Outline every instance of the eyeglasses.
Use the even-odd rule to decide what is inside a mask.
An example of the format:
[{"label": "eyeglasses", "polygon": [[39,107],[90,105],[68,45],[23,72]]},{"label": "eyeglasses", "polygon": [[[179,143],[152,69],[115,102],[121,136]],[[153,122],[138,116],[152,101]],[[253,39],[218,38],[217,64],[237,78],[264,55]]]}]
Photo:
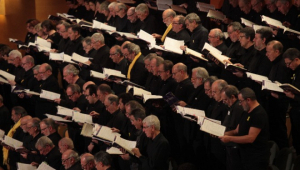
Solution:
[{"label": "eyeglasses", "polygon": [[179,24],[181,23],[178,23],[172,22],[172,25]]},{"label": "eyeglasses", "polygon": [[42,131],[46,130],[48,127],[47,127],[43,129],[40,130]]},{"label": "eyeglasses", "polygon": [[26,65],[27,63],[28,62],[24,63],[21,63],[22,66]]},{"label": "eyeglasses", "polygon": [[247,36],[239,36],[239,39],[243,39],[241,38],[245,37]]},{"label": "eyeglasses", "polygon": [[149,128],[150,126],[151,125],[147,126],[143,126],[143,129]]},{"label": "eyeglasses", "polygon": [[114,53],[112,54],[109,55],[112,56],[117,54],[119,53]]},{"label": "eyeglasses", "polygon": [[68,98],[72,97],[74,94],[73,92],[71,95],[67,95]]},{"label": "eyeglasses", "polygon": [[171,74],[174,76],[179,72],[181,71],[179,71]]},{"label": "eyeglasses", "polygon": [[25,128],[30,129],[34,127],[32,126],[28,127]]},{"label": "eyeglasses", "polygon": [[243,104],[241,103],[245,101],[246,100],[239,100],[239,104]]},{"label": "eyeglasses", "polygon": [[216,36],[208,36],[208,38],[216,38]]},{"label": "eyeglasses", "polygon": [[294,58],[291,62],[285,63],[287,67],[291,66],[289,65],[295,60]]},{"label": "eyeglasses", "polygon": [[73,157],[70,157],[66,159],[62,159],[62,163],[64,163],[70,159],[71,158]]},{"label": "eyeglasses", "polygon": [[130,17],[134,15],[134,13],[133,13],[129,15],[127,13],[127,17]]},{"label": "eyeglasses", "polygon": [[165,20],[171,16],[169,16],[164,18],[162,19]]},{"label": "eyeglasses", "polygon": [[44,74],[46,71],[42,72],[38,72],[38,74]]}]

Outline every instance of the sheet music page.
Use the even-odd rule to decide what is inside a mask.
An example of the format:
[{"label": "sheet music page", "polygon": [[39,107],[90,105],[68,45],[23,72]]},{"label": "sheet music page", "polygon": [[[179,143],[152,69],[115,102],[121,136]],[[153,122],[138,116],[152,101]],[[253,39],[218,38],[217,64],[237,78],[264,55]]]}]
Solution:
[{"label": "sheet music page", "polygon": [[103,139],[113,142],[114,142],[114,139],[115,141],[116,136],[120,136],[121,134],[114,132],[112,132],[111,128],[106,126],[101,126],[100,130],[97,134],[96,136]]},{"label": "sheet music page", "polygon": [[17,140],[8,136],[5,136],[3,142],[8,145],[14,148],[18,147],[22,147],[23,146],[23,142]]},{"label": "sheet music page", "polygon": [[180,49],[180,46],[184,46],[184,41],[182,40],[176,40],[169,37],[166,37],[164,42],[164,46],[166,50],[179,54],[183,54],[183,50]]},{"label": "sheet music page", "polygon": [[113,69],[103,68],[103,73],[105,76],[107,78],[112,75],[113,76],[121,77],[122,78],[126,78],[126,76],[125,75],[120,72],[122,71],[115,70]]},{"label": "sheet music page", "polygon": [[245,24],[246,26],[251,27],[254,25],[256,25],[256,24],[246,19],[242,18],[241,19],[241,23]]},{"label": "sheet music page", "polygon": [[89,62],[89,58],[81,56],[81,55],[74,53],[73,52],[71,60],[72,58],[72,60],[85,64],[88,60]]},{"label": "sheet music page", "polygon": [[0,140],[4,139],[5,133],[4,131],[0,129]]},{"label": "sheet music page", "polygon": [[51,49],[51,43],[46,40],[39,37],[37,37],[35,43],[36,44],[39,46],[46,47]]},{"label": "sheet music page", "polygon": [[220,54],[221,56],[222,52],[221,51],[212,46],[208,43],[206,42],[203,47],[202,51],[205,49],[209,51],[210,53],[215,54]]},{"label": "sheet music page", "polygon": [[0,71],[0,75],[4,76],[7,80],[15,80],[15,76],[5,71],[1,70]]},{"label": "sheet music page", "polygon": [[93,77],[103,79],[107,78],[106,77],[105,75],[99,72],[98,72],[91,70],[90,76]]},{"label": "sheet music page", "polygon": [[154,95],[144,94],[142,95],[144,103],[148,100],[151,99],[163,99],[163,96],[158,95]]},{"label": "sheet music page", "polygon": [[94,28],[102,30],[112,31],[112,32],[116,31],[116,27],[114,27],[110,26],[98,21],[94,20],[93,19],[93,23],[92,28]]},{"label": "sheet music page", "polygon": [[188,54],[192,55],[201,59],[205,61],[209,61],[205,58],[204,58],[202,54],[187,47],[186,46],[186,50],[185,53]]},{"label": "sheet music page", "polygon": [[286,28],[281,22],[272,18],[262,15],[262,21],[264,21],[268,24],[279,28],[284,29]]},{"label": "sheet music page", "polygon": [[39,96],[41,94],[33,91],[28,90],[30,89],[25,89],[24,92],[28,94],[35,95]]},{"label": "sheet music page", "polygon": [[125,36],[127,38],[138,39],[138,37],[137,36],[132,34],[133,33],[121,32],[117,32],[120,33],[121,36]]},{"label": "sheet music page", "polygon": [[133,95],[137,96],[141,96],[141,98],[143,94],[146,94],[151,95],[151,92],[147,91],[137,87],[133,87]]},{"label": "sheet music page", "polygon": [[92,124],[84,123],[81,133],[81,135],[92,138],[93,136],[93,130],[94,126]]},{"label": "sheet music page", "polygon": [[208,15],[207,13],[207,17],[213,18],[216,19],[223,21],[226,17],[222,12],[214,10],[209,10]]},{"label": "sheet music page", "polygon": [[31,165],[32,164],[26,164],[18,162],[17,163],[18,170],[36,170],[37,168],[36,167]]},{"label": "sheet music page", "polygon": [[246,72],[247,77],[255,81],[262,82],[264,80],[269,80],[268,77],[256,74],[248,72]]},{"label": "sheet music page", "polygon": [[155,45],[156,43],[156,41],[154,37],[150,34],[142,30],[140,30],[140,32],[138,34],[138,38],[150,43],[151,45]]},{"label": "sheet music page", "polygon": [[50,52],[49,59],[50,60],[63,61],[64,59],[64,53],[63,52],[61,53],[54,53]]},{"label": "sheet music page", "polygon": [[40,98],[42,98],[50,100],[59,99],[60,98],[60,94],[52,92],[45,90],[42,89],[42,91],[40,95]]},{"label": "sheet music page", "polygon": [[136,147],[136,143],[137,143],[136,141],[132,141],[124,139],[119,136],[118,136],[115,141],[115,143],[116,143],[126,150],[127,151],[132,154],[133,154],[132,149]]},{"label": "sheet music page", "polygon": [[90,115],[77,112],[73,112],[73,118],[72,116],[73,121],[82,123],[86,123],[93,124],[92,117],[91,115],[90,117]]},{"label": "sheet music page", "polygon": [[8,81],[1,77],[0,78],[0,82],[4,83],[9,84]]},{"label": "sheet music page", "polygon": [[71,117],[73,116],[73,114],[74,110],[60,106],[57,106],[57,114],[60,115]]},{"label": "sheet music page", "polygon": [[106,152],[110,154],[120,155],[124,155],[123,154],[120,150],[119,148],[113,147],[109,147],[111,148],[107,148]]},{"label": "sheet music page", "polygon": [[204,119],[203,123],[200,129],[201,130],[210,134],[217,136],[224,136],[224,135],[226,128],[226,127],[214,122],[207,119]]},{"label": "sheet music page", "polygon": [[63,62],[69,62],[67,63],[78,64],[71,60],[72,58],[72,57],[66,54],[64,54],[64,57]]},{"label": "sheet music page", "polygon": [[67,120],[62,118],[63,117],[48,114],[45,114],[47,117],[53,119],[54,121],[63,122],[73,122],[71,120]]},{"label": "sheet music page", "polygon": [[281,88],[280,88],[278,84],[272,82],[267,80],[268,81],[263,80],[262,83],[262,90],[266,89],[267,90],[276,91],[274,92],[279,92],[283,93],[285,91]]},{"label": "sheet music page", "polygon": [[55,170],[55,169],[51,167],[44,162],[42,162],[39,166],[37,170]]},{"label": "sheet music page", "polygon": [[47,47],[41,46],[38,45],[37,47],[39,52],[50,52],[51,50],[52,49]]}]

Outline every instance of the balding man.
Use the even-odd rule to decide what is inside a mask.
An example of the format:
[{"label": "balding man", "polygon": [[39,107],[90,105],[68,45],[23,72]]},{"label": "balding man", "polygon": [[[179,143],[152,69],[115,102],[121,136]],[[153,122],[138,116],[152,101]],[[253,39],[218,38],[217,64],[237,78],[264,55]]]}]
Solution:
[{"label": "balding man", "polygon": [[95,166],[94,157],[92,154],[88,153],[85,153],[81,155],[80,158],[81,166],[83,170],[95,170]]},{"label": "balding man", "polygon": [[63,153],[67,150],[71,150],[74,149],[74,145],[72,140],[70,138],[66,137],[65,137],[61,139],[58,144],[60,152]]},{"label": "balding man", "polygon": [[139,33],[142,24],[141,20],[139,20],[135,11],[135,7],[130,7],[127,11],[127,18],[129,21],[127,24],[127,29],[129,33],[132,33],[137,34],[138,31]]},{"label": "balding man", "polygon": [[80,157],[79,159],[78,153],[72,150],[66,150],[62,155],[61,159],[62,161],[62,165],[64,166],[65,170],[81,170]]},{"label": "balding man", "polygon": [[[57,79],[52,75],[52,68],[49,64],[45,63],[41,65],[39,69],[39,73],[43,81],[43,82],[40,88],[42,89],[40,90],[45,90],[56,93],[59,93],[60,91]],[[43,119],[44,118],[45,118],[44,114],[46,113],[51,114],[56,114],[57,111],[55,103],[48,100],[39,98],[37,101],[36,106],[36,116]]]},{"label": "balding man", "polygon": [[53,119],[49,118],[47,118],[43,119],[40,123],[40,125],[41,133],[49,138],[55,146],[58,146],[58,143],[61,138],[62,137],[58,134],[57,130],[58,126]]},{"label": "balding man", "polygon": [[149,83],[149,88],[145,90],[147,90],[151,92],[151,94],[156,95],[159,93],[160,88],[161,80],[159,76],[159,70],[158,72],[159,65],[163,63],[164,61],[164,59],[162,57],[158,56],[153,56],[150,61],[150,66],[151,72],[153,75],[152,80],[150,85]]},{"label": "balding man", "polygon": [[[226,81],[225,81],[221,79],[214,81],[211,88],[213,98],[216,102],[215,106],[212,110],[211,115],[207,115],[207,117],[223,122],[228,112],[227,107],[223,102],[222,100],[221,93],[222,89],[228,85]],[[214,137],[210,137],[210,142],[211,146],[210,150],[211,154],[211,158],[212,162],[218,162],[217,164],[213,164],[214,169],[224,169],[226,166],[225,158],[226,156],[225,147],[220,143],[218,139]]]},{"label": "balding man", "polygon": [[162,14],[163,23],[167,26],[167,29],[165,31],[163,35],[160,35],[156,33],[152,34],[153,37],[159,39],[160,39],[161,42],[164,42],[165,38],[168,37],[173,37],[174,35],[174,33],[172,29],[172,22],[175,16],[176,16],[176,12],[174,10],[170,9],[166,9]]},{"label": "balding man", "polygon": [[[286,147],[288,145],[287,136],[287,131],[285,123],[286,118],[285,116],[288,108],[289,102],[285,95],[280,93],[273,92],[269,93],[268,91],[267,97],[266,110],[268,114],[270,130],[270,139],[276,142],[280,148]],[[285,65],[284,60],[282,56],[283,50],[283,46],[280,41],[270,41],[267,45],[266,49],[267,53],[266,54],[269,59],[272,63],[272,66],[268,79],[274,82],[277,81],[281,83],[286,83],[290,81],[289,78],[292,77],[291,73]]]}]

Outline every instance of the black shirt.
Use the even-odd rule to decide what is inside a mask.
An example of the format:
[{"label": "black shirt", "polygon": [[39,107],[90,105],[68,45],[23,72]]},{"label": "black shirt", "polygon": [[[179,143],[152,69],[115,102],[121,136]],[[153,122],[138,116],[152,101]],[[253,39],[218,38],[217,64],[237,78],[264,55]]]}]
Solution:
[{"label": "black shirt", "polygon": [[162,79],[161,83],[161,87],[158,93],[159,95],[163,96],[167,94],[169,92],[175,93],[175,90],[177,86],[177,83],[172,77],[171,75],[167,80],[163,81]]},{"label": "black shirt", "polygon": [[194,88],[194,87],[189,78],[188,78],[184,80],[180,82],[179,82],[176,88],[174,95],[180,100],[187,102],[189,97],[187,94],[191,94],[193,92]]},{"label": "black shirt", "polygon": [[223,125],[226,126],[226,131],[235,130],[240,121],[242,115],[244,111],[241,105],[239,105],[239,101],[237,99],[229,109],[227,114],[223,122]]},{"label": "black shirt", "polygon": [[140,29],[150,34],[157,33],[157,23],[155,17],[149,14],[142,22],[141,28]]},{"label": "black shirt", "polygon": [[159,133],[153,140],[149,140],[149,142],[147,146],[147,151],[148,157],[147,157],[143,155],[138,159],[142,162],[142,168],[143,170],[162,169],[168,169],[168,160],[170,153],[169,143],[162,133]]},{"label": "black shirt", "polygon": [[51,134],[47,137],[50,139],[51,139],[52,143],[56,146],[58,147],[58,143],[61,138],[61,136],[57,133],[59,132],[55,132]]},{"label": "black shirt", "polygon": [[83,56],[85,54],[85,50],[84,52],[82,44],[83,37],[81,36],[80,36],[75,40],[69,41],[67,45],[66,46],[65,53],[68,55],[72,56],[73,53],[76,53]]},{"label": "black shirt", "polygon": [[96,50],[98,52],[93,56],[93,60],[90,61],[92,62],[90,66],[91,70],[98,71],[98,72],[102,72],[103,70],[103,68],[113,68],[114,66],[114,64],[112,60],[109,56],[109,50],[110,50],[108,46],[105,45]]},{"label": "black shirt", "polygon": [[62,167],[61,157],[62,155],[59,150],[57,146],[53,147],[55,148],[52,148],[50,152],[46,155],[45,156],[44,160],[42,160],[48,164],[48,165],[57,170],[60,169],[61,165]]},{"label": "black shirt", "polygon": [[260,133],[258,135],[254,141],[253,143],[241,144],[240,145],[241,154],[242,162],[245,164],[250,164],[256,162],[268,161],[269,155],[269,148],[267,144],[269,135],[269,125],[267,115],[265,111],[262,106],[259,105],[249,113],[244,112],[241,119],[240,124],[239,122],[238,136],[242,136],[250,134],[249,133],[250,128],[253,127],[261,129]]}]

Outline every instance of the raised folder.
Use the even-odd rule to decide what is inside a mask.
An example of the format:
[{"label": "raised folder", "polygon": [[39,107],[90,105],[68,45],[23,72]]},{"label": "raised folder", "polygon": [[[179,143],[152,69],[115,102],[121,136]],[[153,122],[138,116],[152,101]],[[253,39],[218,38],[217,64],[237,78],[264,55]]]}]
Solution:
[{"label": "raised folder", "polygon": [[201,130],[208,133],[219,137],[220,136],[224,136],[224,135],[226,128],[226,127],[215,122],[205,118],[203,121],[203,123],[200,129]]},{"label": "raised folder", "polygon": [[279,85],[279,87],[280,87],[285,91],[290,91],[294,94],[300,95],[300,90],[294,86],[290,84],[286,83],[284,84]]},{"label": "raised folder", "polygon": [[187,47],[186,48],[185,53],[196,57],[202,60],[207,61],[209,61],[207,59],[202,56],[204,55]]}]

